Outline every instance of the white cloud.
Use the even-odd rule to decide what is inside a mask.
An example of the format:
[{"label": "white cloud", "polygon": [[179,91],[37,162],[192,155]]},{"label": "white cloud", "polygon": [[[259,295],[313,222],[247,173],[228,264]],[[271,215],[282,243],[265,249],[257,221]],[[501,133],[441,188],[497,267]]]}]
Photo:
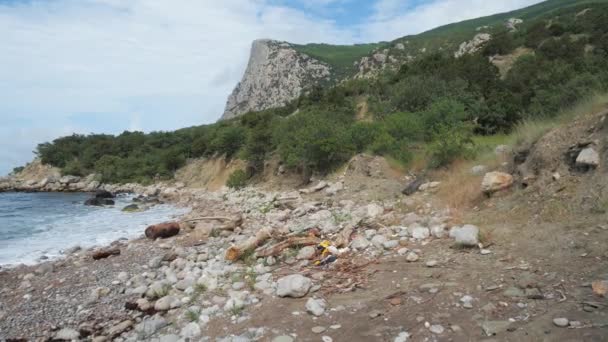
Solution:
[{"label": "white cloud", "polygon": [[[38,143],[66,133],[75,123],[80,127],[79,132],[100,132],[117,133],[125,129],[168,130],[215,121],[221,115],[227,96],[240,78],[246,65],[250,44],[254,39],[265,37],[302,43],[314,41],[353,42],[352,33],[339,29],[330,21],[313,18],[300,11],[283,6],[275,6],[261,0],[233,0],[213,1],[181,0],[177,1],[159,0],[57,0],[53,1],[30,1],[19,4],[0,4],[0,45],[4,48],[0,58],[0,117],[16,119],[21,123],[2,127],[8,138],[0,140],[0,174],[31,159],[31,152]],[[17,136],[16,128],[22,129]]]},{"label": "white cloud", "polygon": [[357,0],[327,0],[297,1],[310,4],[306,12],[287,5],[289,1],[263,0],[53,0],[30,0],[21,2],[0,3],[0,66],[0,163],[0,175],[30,160],[36,144],[72,132],[118,133],[127,129],[168,130],[215,121],[222,113],[227,96],[240,78],[246,65],[251,41],[260,38],[272,38],[296,43],[319,42],[348,44],[353,42],[387,40],[453,21],[515,8],[538,1],[524,0],[498,1],[464,0],[438,0],[414,8],[412,12],[404,14],[399,9],[412,4],[408,1],[378,0],[370,20],[360,25],[338,26],[322,9],[331,6],[346,11],[357,4]]},{"label": "white cloud", "polygon": [[389,41],[406,35],[419,33],[446,24],[480,17],[513,10],[544,1],[542,0],[506,0],[498,1],[476,0],[437,0],[429,1],[397,0],[379,0],[375,5],[375,10],[370,20],[360,26],[362,40],[370,41]]}]

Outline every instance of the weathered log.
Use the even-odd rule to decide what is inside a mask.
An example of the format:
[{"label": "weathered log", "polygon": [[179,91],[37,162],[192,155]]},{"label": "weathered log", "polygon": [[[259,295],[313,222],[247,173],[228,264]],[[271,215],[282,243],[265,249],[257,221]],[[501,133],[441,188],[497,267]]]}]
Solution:
[{"label": "weathered log", "polygon": [[237,245],[234,245],[228,248],[225,255],[225,259],[229,261],[236,261],[240,259],[243,255],[252,250],[253,250],[264,242],[271,237],[273,232],[272,228],[262,228],[252,237]]},{"label": "weathered log", "polygon": [[256,255],[259,257],[275,256],[280,255],[282,251],[288,248],[300,246],[306,246],[317,245],[320,241],[317,237],[313,236],[306,236],[304,237],[291,237],[274,245],[258,250],[256,250]]},{"label": "weathered log", "polygon": [[206,216],[204,217],[199,217],[185,220],[185,222],[193,222],[207,220],[228,221],[242,222],[242,216],[234,217],[213,216]]},{"label": "weathered log", "polygon": [[178,222],[166,222],[168,223],[163,223],[155,225],[150,226],[146,228],[145,233],[146,237],[153,239],[162,238],[166,238],[174,236],[178,234],[180,230],[180,226]]},{"label": "weathered log", "polygon": [[95,260],[103,259],[113,255],[120,255],[121,251],[118,247],[113,247],[111,248],[107,248],[98,250],[92,253],[92,258]]},{"label": "weathered log", "polygon": [[335,245],[339,248],[348,246],[350,242],[351,235],[352,235],[357,226],[361,224],[361,220],[357,220],[356,222],[352,222],[350,223],[340,232],[335,240]]}]

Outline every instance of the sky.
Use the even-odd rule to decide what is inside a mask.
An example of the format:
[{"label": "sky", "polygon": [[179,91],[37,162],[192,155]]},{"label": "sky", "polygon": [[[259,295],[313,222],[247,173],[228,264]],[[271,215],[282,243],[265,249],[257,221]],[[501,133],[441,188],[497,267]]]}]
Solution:
[{"label": "sky", "polygon": [[534,0],[221,0],[0,0],[0,170],[0,175],[9,173],[13,167],[23,165],[32,159],[36,145],[69,134],[109,133],[117,134],[126,130],[148,131],[169,130],[215,122],[222,115],[227,97],[242,76],[247,63],[251,42],[262,37],[298,43],[320,42],[338,44],[389,41],[405,35],[419,33],[444,24],[512,10],[541,2]]}]

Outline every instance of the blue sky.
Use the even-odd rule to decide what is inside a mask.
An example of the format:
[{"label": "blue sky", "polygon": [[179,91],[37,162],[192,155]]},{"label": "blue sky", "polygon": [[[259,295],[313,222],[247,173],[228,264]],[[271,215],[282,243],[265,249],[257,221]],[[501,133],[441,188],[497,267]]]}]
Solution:
[{"label": "blue sky", "polygon": [[74,133],[119,133],[125,130],[172,130],[183,127],[214,122],[221,116],[227,96],[240,79],[247,63],[251,41],[260,38],[270,38],[298,43],[321,42],[339,44],[385,41],[420,32],[448,23],[515,9],[540,2],[536,0],[366,0],[33,0],[0,0],[0,66],[0,175],[31,160],[36,144]]}]

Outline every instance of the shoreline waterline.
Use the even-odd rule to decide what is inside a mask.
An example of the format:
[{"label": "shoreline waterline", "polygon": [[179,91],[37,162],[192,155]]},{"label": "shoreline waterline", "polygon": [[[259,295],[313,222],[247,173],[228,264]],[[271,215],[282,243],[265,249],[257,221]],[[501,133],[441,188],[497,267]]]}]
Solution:
[{"label": "shoreline waterline", "polygon": [[122,208],[133,203],[134,194],[121,194],[116,197],[114,206],[96,207],[84,205],[84,201],[91,197],[91,193],[81,192],[68,193],[64,192],[0,192],[0,265],[1,269],[14,268],[23,265],[35,265],[48,261],[60,259],[66,256],[65,251],[77,246],[84,249],[106,246],[117,240],[134,240],[141,237],[146,227],[152,224],[173,220],[189,212],[190,208],[171,203],[157,204],[142,212],[123,212]]}]

